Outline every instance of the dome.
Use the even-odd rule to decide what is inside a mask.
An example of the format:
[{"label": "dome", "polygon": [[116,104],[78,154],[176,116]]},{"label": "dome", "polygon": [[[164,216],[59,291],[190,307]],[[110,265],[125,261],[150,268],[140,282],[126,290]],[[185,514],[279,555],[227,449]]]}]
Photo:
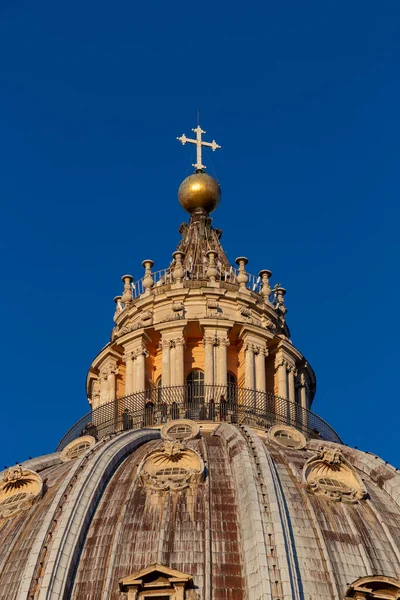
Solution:
[{"label": "dome", "polygon": [[[122,294],[115,297],[114,325],[110,340],[90,363],[86,388],[91,409],[66,432],[55,453],[34,459],[0,472],[0,600],[349,600],[395,600],[400,595],[400,473],[374,455],[347,447],[329,424],[311,410],[316,390],[316,377],[310,363],[291,340],[287,322],[286,291],[279,283],[270,287],[271,270],[263,269],[256,276],[247,271],[248,259],[240,254],[233,267],[221,246],[222,231],[213,227],[209,214],[220,201],[220,185],[202,170],[200,126],[195,141],[198,145],[197,171],[179,186],[179,201],[192,217],[178,229],[182,237],[167,268],[153,272],[153,260],[144,260],[142,280],[124,274]],[[182,144],[195,142],[183,135]],[[215,141],[204,145],[217,149]]]},{"label": "dome", "polygon": [[[170,600],[234,600],[280,598],[297,599],[392,598],[381,591],[400,589],[400,512],[399,503],[400,474],[373,455],[338,444],[307,439],[304,444],[288,444],[290,437],[298,441],[302,434],[289,427],[268,433],[252,426],[227,423],[199,423],[178,420],[166,430],[158,428],[123,432],[98,442],[66,463],[60,453],[29,461],[21,467],[37,474],[46,483],[39,499],[16,514],[0,520],[2,563],[0,578],[0,599],[57,598],[80,600],[139,598],[169,596]],[[367,588],[372,590],[371,595],[362,595]]]},{"label": "dome", "polygon": [[220,187],[216,180],[204,172],[199,171],[186,178],[181,184],[178,191],[178,198],[181,205],[188,213],[192,213],[197,209],[202,209],[209,213],[216,209],[219,204],[221,196],[221,192]]}]

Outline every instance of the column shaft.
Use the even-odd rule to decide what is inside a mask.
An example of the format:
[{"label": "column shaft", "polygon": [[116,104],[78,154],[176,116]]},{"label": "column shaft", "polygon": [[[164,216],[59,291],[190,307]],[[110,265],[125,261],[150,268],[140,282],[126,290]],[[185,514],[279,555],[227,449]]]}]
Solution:
[{"label": "column shaft", "polygon": [[214,339],[210,337],[204,337],[205,355],[205,359],[204,364],[205,368],[204,379],[205,385],[214,385]]},{"label": "column shaft", "polygon": [[127,355],[129,356],[126,356],[126,363],[125,386],[125,395],[130,395],[133,393],[134,387],[134,363],[133,359],[131,355]]},{"label": "column shaft", "polygon": [[307,409],[309,408],[308,404],[307,391],[306,387],[304,385],[300,387],[300,394],[301,406],[303,409]]},{"label": "column shaft", "polygon": [[184,381],[184,339],[176,339],[175,342],[175,385],[179,386],[183,386],[185,382]]},{"label": "column shaft", "polygon": [[289,392],[289,416],[291,424],[295,424],[296,420],[296,406],[295,401],[296,403],[295,390],[295,371],[294,367],[290,367],[288,374]]},{"label": "column shaft", "polygon": [[107,382],[108,380],[108,401],[111,402],[116,399],[116,375],[115,371],[110,371],[108,375]]},{"label": "column shaft", "polygon": [[278,395],[283,398],[287,398],[288,394],[287,385],[287,369],[286,364],[283,360],[282,362],[278,367]]},{"label": "column shaft", "polygon": [[256,357],[256,389],[265,392],[266,390],[266,384],[265,361],[265,350],[261,347]]},{"label": "column shaft", "polygon": [[226,388],[227,384],[227,348],[230,342],[226,339],[220,339],[218,348],[217,349],[217,384]]},{"label": "column shaft", "polygon": [[254,355],[253,344],[247,344],[245,351],[245,387],[249,389],[255,389],[255,372]]},{"label": "column shaft", "polygon": [[170,350],[170,385],[175,387],[176,383],[176,349],[175,344],[172,340]]},{"label": "column shaft", "polygon": [[136,391],[145,391],[145,355],[144,351],[139,351],[136,358]]},{"label": "column shaft", "polygon": [[294,403],[295,403],[295,376],[294,369],[295,368],[291,367],[288,374],[289,392],[289,400]]},{"label": "column shaft", "polygon": [[171,385],[170,374],[170,340],[165,340],[165,338],[162,342],[162,386],[167,387]]},{"label": "column shaft", "polygon": [[100,405],[101,405],[105,404],[108,400],[108,386],[107,377],[103,372],[100,377]]}]

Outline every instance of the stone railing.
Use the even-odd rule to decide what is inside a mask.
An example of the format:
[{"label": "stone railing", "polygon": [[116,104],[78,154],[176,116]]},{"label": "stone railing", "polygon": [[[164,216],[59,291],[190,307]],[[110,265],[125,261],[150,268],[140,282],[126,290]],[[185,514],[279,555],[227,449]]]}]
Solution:
[{"label": "stone railing", "polygon": [[171,420],[184,418],[200,421],[230,422],[268,429],[277,424],[291,425],[302,432],[307,437],[342,443],[340,437],[324,420],[314,413],[286,399],[264,392],[232,386],[208,386],[201,384],[153,388],[114,400],[97,408],[83,416],[64,436],[56,449],[61,451],[69,442],[85,434],[92,435],[98,440],[125,430],[155,426]]}]

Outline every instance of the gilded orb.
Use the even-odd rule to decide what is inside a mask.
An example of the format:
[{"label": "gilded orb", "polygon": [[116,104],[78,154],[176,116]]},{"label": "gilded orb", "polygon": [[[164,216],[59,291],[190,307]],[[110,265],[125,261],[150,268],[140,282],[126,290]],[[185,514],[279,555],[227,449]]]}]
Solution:
[{"label": "gilded orb", "polygon": [[181,205],[187,212],[192,213],[197,209],[203,209],[209,213],[216,209],[219,204],[221,196],[221,190],[217,181],[207,174],[203,172],[196,172],[185,179],[181,184],[178,191],[178,198]]}]

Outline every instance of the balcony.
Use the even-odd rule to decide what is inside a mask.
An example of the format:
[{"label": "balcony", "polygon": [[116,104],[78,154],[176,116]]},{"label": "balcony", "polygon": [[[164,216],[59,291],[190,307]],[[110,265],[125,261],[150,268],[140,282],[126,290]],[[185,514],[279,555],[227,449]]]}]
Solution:
[{"label": "balcony", "polygon": [[198,421],[228,422],[234,424],[244,424],[266,430],[277,424],[291,425],[302,432],[308,438],[324,440],[339,443],[343,443],[337,433],[319,416],[295,403],[267,392],[263,392],[231,385],[225,386],[210,386],[199,383],[191,385],[153,388],[127,396],[116,399],[89,412],[70,428],[59,443],[57,451],[61,451],[68,443],[82,435],[91,435],[98,440],[123,431],[160,425],[174,419],[190,419]]}]

